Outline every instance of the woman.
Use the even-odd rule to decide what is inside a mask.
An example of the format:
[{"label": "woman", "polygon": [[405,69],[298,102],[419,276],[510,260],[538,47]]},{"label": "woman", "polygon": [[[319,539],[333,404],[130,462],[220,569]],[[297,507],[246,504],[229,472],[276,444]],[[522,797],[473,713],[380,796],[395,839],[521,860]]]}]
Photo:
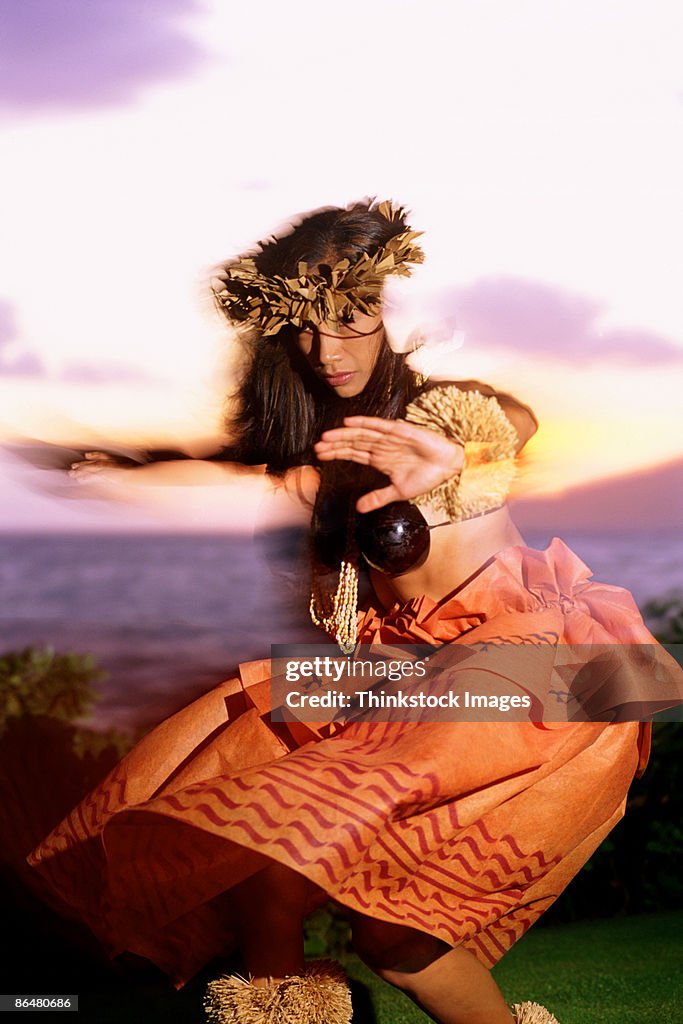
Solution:
[{"label": "woman", "polygon": [[[212,1020],[348,1021],[348,995],[334,970],[303,967],[302,920],[312,908],[330,897],[350,911],[356,950],[380,975],[403,990],[440,1024],[510,1024],[513,1018],[488,969],[551,903],[622,814],[628,785],[646,756],[647,736],[637,722],[578,722],[375,721],[359,717],[320,723],[273,721],[268,662],[241,665],[239,674],[156,728],[31,856],[60,897],[82,915],[113,955],[127,949],[152,959],[181,984],[213,955],[238,945],[251,984],[227,977],[212,985],[208,1009]],[[381,289],[387,274],[404,274],[423,257],[401,211],[388,204],[363,204],[311,214],[288,234],[223,267],[214,290],[218,304],[241,330],[249,355],[239,392],[233,444],[218,457],[261,465],[315,497],[313,615],[349,654],[358,642],[420,643],[442,656],[464,644],[547,636],[564,645],[653,643],[628,594],[588,582],[588,570],[558,541],[544,553],[526,550],[503,502],[512,457],[537,428],[532,413],[513,398],[472,382],[431,390],[387,344],[382,322]],[[357,564],[365,550],[376,596],[356,615]],[[409,543],[388,550],[385,531],[355,517],[388,507],[391,530]],[[516,1010],[518,1021],[554,1021],[548,1012],[529,1003]],[[420,502],[427,523],[405,502]],[[375,477],[359,477],[359,464]]]}]

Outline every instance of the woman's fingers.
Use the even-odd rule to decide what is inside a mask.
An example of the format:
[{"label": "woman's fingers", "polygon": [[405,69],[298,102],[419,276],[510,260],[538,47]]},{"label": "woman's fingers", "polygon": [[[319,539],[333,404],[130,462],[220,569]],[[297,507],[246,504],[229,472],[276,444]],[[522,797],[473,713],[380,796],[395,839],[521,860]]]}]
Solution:
[{"label": "woman's fingers", "polygon": [[352,461],[369,466],[372,460],[372,454],[369,450],[340,442],[326,447],[316,446],[316,456],[322,461],[341,460]]},{"label": "woman's fingers", "polygon": [[356,510],[360,513],[364,513],[371,512],[392,502],[401,500],[401,494],[393,484],[367,493],[359,498],[356,504]]},{"label": "woman's fingers", "polygon": [[358,430],[350,428],[339,428],[338,430],[326,432],[316,446],[317,447],[354,444],[358,446],[392,448],[398,447],[401,443],[398,439],[389,435],[367,430]]},{"label": "woman's fingers", "polygon": [[102,474],[110,467],[104,466],[100,464],[94,464],[87,462],[77,462],[71,464],[68,474],[70,478],[77,480],[86,480]]},{"label": "woman's fingers", "polygon": [[69,470],[69,475],[72,479],[77,480],[84,481],[109,470],[117,468],[117,460],[103,452],[93,451],[84,453],[83,460],[72,463]]},{"label": "woman's fingers", "polygon": [[337,459],[353,461],[365,465],[373,464],[375,460],[391,457],[392,451],[372,440],[364,439],[356,439],[347,437],[333,442],[319,442],[315,447],[317,457],[322,461],[328,461]]},{"label": "woman's fingers", "polygon": [[371,429],[383,433],[399,433],[406,437],[406,429],[408,434],[412,433],[415,429],[414,425],[409,424],[403,420],[384,419],[379,417],[353,416],[344,418],[344,426],[351,428]]},{"label": "woman's fingers", "polygon": [[344,418],[344,426],[330,429],[324,432],[321,437],[321,441],[333,441],[347,437],[352,437],[360,439],[388,440],[392,438],[413,439],[425,428],[416,427],[401,420],[385,420],[380,418],[359,416]]},{"label": "woman's fingers", "polygon": [[116,464],[117,460],[116,457],[101,451],[88,451],[84,453],[84,458],[89,463],[93,464],[97,463],[104,464]]},{"label": "woman's fingers", "polygon": [[316,453],[319,455],[326,455],[329,457],[330,453],[336,453],[346,450],[352,449],[357,451],[361,451],[387,454],[401,451],[403,446],[392,444],[386,444],[383,442],[368,438],[360,438],[346,437],[330,442],[318,442],[315,446]]},{"label": "woman's fingers", "polygon": [[326,432],[323,437],[315,446],[316,455],[323,460],[351,458],[355,461],[368,462],[366,456],[383,458],[399,456],[406,451],[406,441],[392,434],[364,428],[348,428],[344,427]]}]

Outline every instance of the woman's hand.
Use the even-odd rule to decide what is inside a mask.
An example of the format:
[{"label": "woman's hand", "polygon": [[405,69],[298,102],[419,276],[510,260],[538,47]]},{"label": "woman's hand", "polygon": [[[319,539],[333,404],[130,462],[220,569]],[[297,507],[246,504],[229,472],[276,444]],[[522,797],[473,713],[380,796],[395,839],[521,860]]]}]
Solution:
[{"label": "woman's hand", "polygon": [[112,470],[119,470],[134,467],[138,465],[134,460],[99,451],[84,452],[84,460],[71,463],[69,474],[71,478],[81,483],[90,482],[97,478],[101,482],[109,478]]},{"label": "woman's hand", "polygon": [[363,495],[355,505],[359,513],[369,512],[395,501],[411,499],[429,491],[461,471],[464,460],[463,446],[437,433],[401,420],[387,420],[375,417],[355,416],[345,418],[343,427],[326,431],[315,447],[317,457],[322,461],[341,459],[371,466],[389,477],[392,484]]}]

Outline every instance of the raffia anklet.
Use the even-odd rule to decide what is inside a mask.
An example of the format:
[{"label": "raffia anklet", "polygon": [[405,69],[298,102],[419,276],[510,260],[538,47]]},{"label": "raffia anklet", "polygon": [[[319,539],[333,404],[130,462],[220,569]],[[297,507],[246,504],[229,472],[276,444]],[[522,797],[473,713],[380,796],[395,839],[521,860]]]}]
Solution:
[{"label": "raffia anklet", "polygon": [[541,1005],[535,1002],[526,1001],[520,1004],[514,1004],[512,1009],[515,1014],[515,1024],[559,1024],[558,1020],[551,1012]]},{"label": "raffia anklet", "polygon": [[320,960],[309,963],[302,974],[289,976],[280,982],[260,987],[248,980],[235,975],[221,977],[208,984],[204,1003],[209,1024],[350,1024],[352,1014],[351,995],[344,971],[339,964],[331,960]]}]

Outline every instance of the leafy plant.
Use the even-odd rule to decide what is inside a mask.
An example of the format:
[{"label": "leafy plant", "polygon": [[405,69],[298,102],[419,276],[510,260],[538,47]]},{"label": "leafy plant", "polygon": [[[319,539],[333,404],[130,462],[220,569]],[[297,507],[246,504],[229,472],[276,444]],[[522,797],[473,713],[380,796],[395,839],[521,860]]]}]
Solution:
[{"label": "leafy plant", "polygon": [[44,716],[63,721],[71,721],[84,715],[90,708],[98,693],[93,684],[106,674],[98,668],[92,656],[72,653],[58,654],[50,647],[42,649],[28,647],[17,653],[7,653],[0,658],[0,734],[5,731],[9,719],[24,716]]},{"label": "leafy plant", "polygon": [[674,595],[666,598],[649,600],[643,607],[643,614],[650,628],[660,643],[669,644],[683,643],[683,596]]},{"label": "leafy plant", "polygon": [[347,953],[350,947],[351,931],[349,922],[343,912],[334,904],[330,902],[315,912],[306,919],[304,927],[305,941],[304,945],[305,955],[313,957],[330,956],[338,958]]}]

